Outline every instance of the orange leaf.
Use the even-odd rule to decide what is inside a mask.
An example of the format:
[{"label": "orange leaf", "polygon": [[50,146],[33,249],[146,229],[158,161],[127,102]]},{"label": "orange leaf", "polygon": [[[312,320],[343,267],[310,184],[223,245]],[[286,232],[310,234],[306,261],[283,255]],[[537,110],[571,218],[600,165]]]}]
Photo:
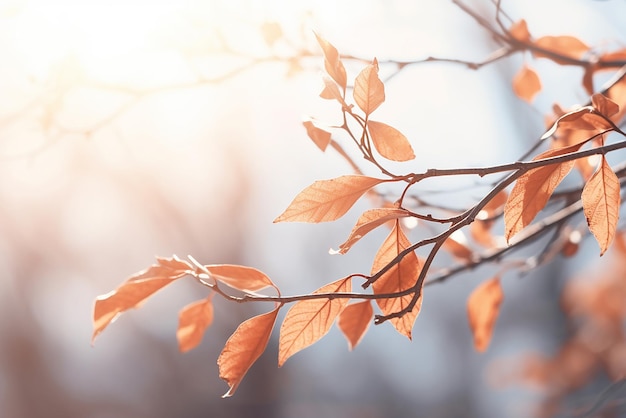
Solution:
[{"label": "orange leaf", "polygon": [[495,324],[503,298],[503,294],[499,278],[496,277],[481,284],[473,291],[468,300],[467,309],[470,328],[473,334],[475,349],[481,353],[486,350],[490,342]]},{"label": "orange leaf", "polygon": [[497,212],[500,209],[504,206],[508,198],[508,194],[506,190],[501,190],[484,206],[482,210],[485,211],[486,216],[489,217],[494,216]]},{"label": "orange leaf", "polygon": [[607,250],[615,237],[619,215],[620,205],[620,184],[619,180],[603,156],[600,166],[588,181],[585,186],[582,193],[582,202],[585,215],[591,232],[596,239],[600,247],[601,255]]},{"label": "orange leaf", "polygon": [[[584,54],[588,52],[590,48],[580,40],[572,36],[545,36],[536,40],[534,44],[538,47],[559,55],[575,59],[580,59]],[[538,52],[534,54],[539,57],[544,57],[552,60],[560,64],[567,65],[568,62]]]},{"label": "orange leaf", "polygon": [[225,381],[229,386],[229,391],[222,397],[229,397],[233,395],[245,375],[252,365],[261,355],[264,351],[268,343],[280,307],[279,307],[267,313],[256,316],[247,320],[241,324],[239,326],[227,341],[217,361],[219,372],[219,377]]},{"label": "orange leaf", "polygon": [[470,226],[470,233],[474,241],[483,246],[489,248],[496,247],[497,242],[491,232],[494,222],[492,219],[485,220],[481,219],[476,219]]},{"label": "orange leaf", "polygon": [[511,25],[509,32],[513,38],[519,41],[524,42],[530,42],[531,36],[528,30],[526,21],[523,19]]},{"label": "orange leaf", "polygon": [[[286,360],[296,353],[313,344],[327,334],[336,318],[348,302],[348,298],[338,298],[336,299],[320,299],[302,300],[294,304],[287,313],[280,329],[278,367],[282,366]],[[349,277],[335,281],[320,288],[313,293],[324,293],[351,292],[351,281]]]},{"label": "orange leaf", "polygon": [[466,243],[467,240],[461,230],[457,230],[446,239],[441,247],[444,248],[449,252],[456,258],[462,261],[466,262],[470,262],[473,257],[473,251],[469,248]]},{"label": "orange leaf", "polygon": [[[415,252],[410,252],[398,263],[380,277],[372,285],[374,294],[382,294],[399,292],[414,286],[421,270],[419,260]],[[373,275],[393,260],[398,254],[411,245],[401,228],[398,220],[396,220],[394,227],[376,254],[372,268]],[[393,318],[389,320],[398,332],[410,339],[413,326],[421,308],[422,296],[421,296],[413,310],[398,318]],[[378,299],[376,301],[383,314],[387,315],[401,311],[409,305],[414,295],[410,294],[401,297]]]},{"label": "orange leaf", "polygon": [[593,107],[605,116],[609,118],[613,116],[619,112],[620,106],[612,100],[600,93],[593,94],[591,99]]},{"label": "orange leaf", "polygon": [[150,296],[154,293],[175,280],[184,276],[194,269],[186,262],[175,257],[170,259],[157,258],[158,264],[152,266],[147,269],[132,276],[115,290],[104,295],[98,296],[95,301],[93,322],[94,328],[92,336],[92,344],[96,336],[100,333],[123,312],[129,309],[137,307]]},{"label": "orange leaf", "polygon": [[338,321],[338,326],[348,341],[349,349],[351,350],[355,348],[366,333],[373,316],[373,310],[370,301],[365,301],[351,304],[345,307],[339,316]]},{"label": "orange leaf", "polygon": [[320,150],[324,151],[331,142],[331,133],[325,130],[318,127],[310,120],[302,121],[309,137],[316,145]]},{"label": "orange leaf", "polygon": [[357,104],[363,112],[365,112],[366,116],[370,114],[384,102],[385,98],[384,85],[378,76],[378,63],[376,59],[374,59],[373,63],[363,69],[356,78],[353,93],[354,98]]},{"label": "orange leaf", "polygon": [[339,247],[338,253],[343,254],[349,251],[352,246],[368,233],[379,226],[391,220],[409,216],[409,212],[405,209],[393,208],[379,208],[365,211],[359,218],[356,224],[352,230],[347,240],[342,244]]},{"label": "orange leaf", "polygon": [[178,328],[176,334],[179,345],[180,352],[186,352],[196,347],[201,342],[204,332],[211,324],[213,320],[213,307],[211,299],[208,298],[203,300],[197,301],[186,306],[180,311]]},{"label": "orange leaf", "polygon": [[325,99],[332,100],[336,100],[345,108],[349,108],[342,95],[337,85],[333,80],[326,76],[323,76],[324,86],[324,90],[320,93],[320,97]]},{"label": "orange leaf", "polygon": [[622,76],[622,78],[610,87],[606,95],[613,101],[620,105],[620,111],[615,115],[612,118],[613,121],[618,124],[622,119],[626,113],[626,78]]},{"label": "orange leaf", "polygon": [[415,158],[414,152],[407,138],[398,130],[384,123],[370,120],[367,125],[369,130],[372,141],[376,149],[383,157],[393,161],[408,161]]},{"label": "orange leaf", "polygon": [[[553,164],[529,170],[518,179],[510,194],[504,209],[505,235],[507,242],[516,234],[532,222],[536,215],[544,208],[552,193],[573,167],[576,162],[572,161]],[[583,144],[575,144],[575,145],[558,149],[554,149],[543,152],[532,160],[535,161],[572,153],[578,150]]]},{"label": "orange leaf", "polygon": [[273,287],[278,290],[274,283],[263,272],[251,267],[236,265],[222,264],[224,265],[209,265],[205,266],[213,278],[233,288],[246,292],[254,292],[267,287]]},{"label": "orange leaf", "polygon": [[345,91],[347,83],[347,77],[345,68],[342,62],[341,62],[339,54],[336,48],[326,40],[314,32],[315,36],[323,51],[325,59],[325,68],[327,72],[342,88]]},{"label": "orange leaf", "polygon": [[518,74],[513,78],[513,89],[515,94],[522,99],[530,103],[531,103],[535,96],[541,89],[541,82],[536,72],[528,66],[524,65]]},{"label": "orange leaf", "polygon": [[[560,128],[567,130],[578,131],[582,130],[593,131],[598,131],[610,129],[611,125],[601,116],[596,113],[596,109],[590,106],[585,106],[564,114],[557,119],[549,130],[542,135],[541,139],[543,140],[551,136]],[[584,142],[589,139],[589,135],[582,135],[586,138]],[[580,138],[579,134],[576,138]]]},{"label": "orange leaf", "polygon": [[318,181],[309,186],[297,195],[287,208],[274,222],[308,222],[315,223],[333,221],[344,215],[364,193],[376,185],[387,180],[357,175],[346,175],[334,179]]}]

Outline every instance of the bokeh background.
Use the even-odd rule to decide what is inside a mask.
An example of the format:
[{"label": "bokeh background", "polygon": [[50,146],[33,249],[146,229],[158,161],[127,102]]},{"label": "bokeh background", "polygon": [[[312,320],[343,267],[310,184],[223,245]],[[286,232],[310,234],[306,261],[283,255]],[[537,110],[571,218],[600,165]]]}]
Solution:
[{"label": "bokeh background", "polygon": [[[269,274],[285,294],[304,293],[352,272],[367,272],[385,231],[375,232],[344,256],[330,256],[327,251],[344,241],[364,201],[339,222],[319,225],[272,224],[298,191],[316,180],[350,173],[346,162],[331,152],[321,153],[307,137],[300,121],[307,115],[336,124],[340,112],[335,104],[320,99],[322,61],[311,31],[316,30],[342,52],[365,58],[412,60],[433,56],[480,61],[496,48],[489,35],[450,1],[252,1],[23,1],[0,1],[0,416],[10,418],[67,417],[411,417],[526,417],[544,394],[534,388],[492,379],[494,364],[532,351],[553,352],[566,335],[558,298],[564,279],[588,264],[598,254],[593,242],[584,244],[579,257],[566,263],[559,260],[528,275],[507,277],[503,282],[506,298],[490,349],[484,354],[474,353],[464,305],[469,291],[495,271],[489,267],[429,288],[410,343],[387,325],[372,328],[352,354],[338,329],[276,369],[276,337],[231,399],[219,398],[228,388],[218,377],[216,359],[228,335],[245,319],[268,306],[235,306],[216,300],[216,318],[199,348],[180,355],[175,338],[178,309],[207,293],[192,281],[180,281],[151,298],[142,308],[125,314],[90,346],[93,298],[113,289],[131,274],[153,264],[154,256],[191,255],[203,263],[235,263],[253,266]],[[432,63],[408,67],[386,82],[387,99],[376,115],[409,136],[417,155],[407,171],[460,166],[482,166],[516,160],[544,128],[543,116],[555,101],[567,106],[586,101],[577,70],[537,61],[545,86],[532,107],[511,95],[511,80],[526,57],[516,56],[475,71],[453,64]],[[501,4],[514,20],[525,18],[533,35],[573,34],[591,45],[623,45],[626,35],[625,1],[557,0],[530,2],[506,0]],[[467,1],[474,9],[490,19],[496,10],[490,1]],[[424,185],[424,191],[465,186],[456,180]],[[353,78],[361,65],[351,64],[347,69]],[[389,75],[393,69],[382,66],[381,75]]]}]

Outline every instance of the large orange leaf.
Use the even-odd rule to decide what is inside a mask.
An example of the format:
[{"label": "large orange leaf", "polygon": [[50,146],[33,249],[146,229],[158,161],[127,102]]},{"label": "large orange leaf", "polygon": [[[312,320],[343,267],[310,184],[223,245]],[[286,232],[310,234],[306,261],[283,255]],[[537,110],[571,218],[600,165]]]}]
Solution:
[{"label": "large orange leaf", "polygon": [[[280,368],[286,360],[296,353],[313,344],[327,334],[336,318],[348,302],[348,298],[339,298],[335,299],[321,299],[301,300],[293,305],[286,315],[280,330],[278,364]],[[351,278],[343,278],[320,288],[313,293],[322,293],[351,292]]]},{"label": "large orange leaf", "polygon": [[313,223],[333,221],[344,215],[365,192],[385,180],[359,175],[346,175],[334,179],[318,181],[309,186],[297,195],[288,207],[274,222],[309,222]]},{"label": "large orange leaf", "polygon": [[501,288],[500,279],[497,277],[482,283],[473,291],[468,300],[467,307],[470,328],[473,334],[475,347],[477,351],[482,352],[486,350],[490,342],[497,317],[499,313],[499,308],[502,302],[504,296]]},{"label": "large orange leaf", "polygon": [[[415,252],[410,252],[401,261],[385,273],[372,284],[374,294],[382,294],[399,292],[414,286],[421,270],[419,260]],[[371,271],[374,275],[394,259],[398,254],[410,246],[410,242],[400,227],[400,223],[396,219],[394,227],[376,254]],[[398,318],[392,318],[390,321],[397,331],[411,339],[412,328],[421,308],[422,295],[413,310]],[[376,302],[384,315],[392,314],[400,311],[407,307],[414,296],[411,294],[394,298],[377,299]]]},{"label": "large orange leaf", "polygon": [[[535,45],[541,48],[555,53],[559,55],[575,59],[580,59],[584,54],[588,52],[590,48],[584,43],[577,38],[570,36],[545,36],[538,39],[534,42]],[[560,64],[568,65],[568,62],[567,62],[554,57],[539,53],[535,53],[536,56],[548,58]]]},{"label": "large orange leaf", "polygon": [[227,341],[217,361],[219,372],[219,377],[225,381],[229,386],[228,392],[222,397],[229,397],[233,395],[247,372],[264,351],[269,341],[276,319],[280,307],[277,308],[267,313],[256,316],[247,320],[241,324],[239,326]]},{"label": "large orange leaf", "polygon": [[414,159],[415,155],[411,145],[406,137],[398,130],[384,123],[369,120],[367,125],[369,130],[371,139],[376,149],[383,157],[393,161],[408,161]]},{"label": "large orange leaf", "polygon": [[351,304],[345,307],[339,316],[338,321],[338,326],[348,341],[349,348],[350,350],[354,349],[366,333],[373,316],[373,310],[371,304],[368,300]]},{"label": "large orange leaf", "polygon": [[337,252],[340,254],[344,254],[349,251],[352,246],[372,230],[391,220],[409,216],[409,212],[405,209],[393,208],[378,208],[376,209],[371,209],[366,211],[360,216],[352,230],[347,240],[339,246],[339,250]]},{"label": "large orange leaf", "polygon": [[324,151],[331,142],[331,133],[323,129],[316,126],[312,120],[307,120],[302,122],[307,131],[307,134],[320,150]]},{"label": "large orange leaf", "polygon": [[[509,196],[504,209],[505,237],[507,242],[516,234],[532,222],[535,217],[545,206],[555,189],[571,170],[575,164],[574,160],[566,162],[553,164],[529,170],[518,179]],[[554,149],[543,152],[532,160],[539,160],[564,155],[578,150],[583,144],[576,144],[571,146],[558,149]]]},{"label": "large orange leaf", "polygon": [[180,352],[186,352],[196,347],[201,342],[204,332],[211,324],[213,320],[213,306],[211,298],[206,299],[194,302],[184,307],[179,314],[179,322],[176,334]]},{"label": "large orange leaf", "polygon": [[365,67],[356,78],[353,93],[354,99],[359,107],[366,115],[370,114],[384,102],[385,98],[384,85],[378,76],[378,63],[376,59],[374,59],[373,63]]},{"label": "large orange leaf", "polygon": [[527,102],[531,103],[535,96],[541,89],[541,82],[536,72],[525,64],[520,71],[516,75],[513,80],[513,90],[516,95]]},{"label": "large orange leaf", "polygon": [[113,291],[96,298],[94,309],[92,343],[96,337],[100,333],[123,312],[129,309],[137,307],[150,296],[165,286],[184,276],[194,268],[186,262],[175,257],[173,258],[157,258],[157,264],[132,276],[124,283]]},{"label": "large orange leaf", "polygon": [[246,292],[254,292],[267,287],[273,287],[278,290],[274,283],[270,279],[269,277],[262,272],[254,268],[240,265],[220,264],[222,265],[207,265],[206,268],[214,279],[226,284],[231,287]]},{"label": "large orange leaf", "polygon": [[315,36],[323,51],[325,59],[325,68],[328,74],[345,90],[347,83],[347,77],[345,68],[340,59],[339,53],[335,47],[325,39],[314,32]]},{"label": "large orange leaf", "polygon": [[620,183],[618,178],[609,165],[603,155],[600,165],[598,169],[587,182],[582,193],[582,202],[585,215],[591,232],[596,239],[600,247],[601,255],[607,250],[615,237],[619,215],[620,205]]}]

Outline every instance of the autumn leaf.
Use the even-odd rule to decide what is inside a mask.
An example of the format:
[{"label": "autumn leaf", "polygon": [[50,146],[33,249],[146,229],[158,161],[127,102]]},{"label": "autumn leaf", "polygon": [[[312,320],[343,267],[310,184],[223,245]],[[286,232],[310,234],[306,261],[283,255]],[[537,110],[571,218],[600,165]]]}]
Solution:
[{"label": "autumn leaf", "polygon": [[582,199],[583,209],[591,232],[597,240],[601,251],[600,255],[603,255],[610,245],[615,237],[619,215],[620,205],[620,184],[619,180],[603,156],[600,165],[598,169],[587,182],[582,193]]},{"label": "autumn leaf", "polygon": [[115,290],[104,295],[98,296],[95,301],[93,321],[94,330],[92,336],[92,345],[96,337],[100,333],[123,312],[129,309],[137,307],[150,296],[165,286],[184,276],[193,269],[188,263],[175,257],[167,259],[163,258],[157,258],[157,264],[132,276],[124,283]]},{"label": "autumn leaf", "polygon": [[345,68],[342,62],[341,62],[339,54],[336,48],[326,40],[314,32],[315,36],[323,51],[325,60],[324,61],[326,71],[345,92],[347,82],[347,77]]},{"label": "autumn leaf", "polygon": [[509,30],[509,32],[513,38],[519,41],[524,42],[530,42],[531,36],[528,30],[527,23],[523,18],[521,20],[513,24]]},{"label": "autumn leaf", "polygon": [[415,155],[411,145],[406,137],[398,130],[384,123],[369,120],[367,125],[370,133],[370,136],[374,146],[380,155],[387,159],[394,161],[408,161],[414,159]]},{"label": "autumn leaf", "polygon": [[468,262],[472,261],[473,257],[473,252],[466,243],[467,239],[461,230],[457,230],[448,237],[443,243],[442,248],[446,249],[452,256],[464,262]]},{"label": "autumn leaf", "polygon": [[307,134],[309,137],[321,151],[325,151],[325,150],[331,141],[331,133],[319,127],[315,126],[314,122],[310,120],[305,120],[307,121],[303,121],[303,126],[306,128]]},{"label": "autumn leaf", "polygon": [[353,93],[354,99],[359,107],[366,115],[366,117],[379,107],[384,102],[385,98],[384,85],[378,76],[378,63],[376,59],[374,59],[373,63],[363,69],[356,78]]},{"label": "autumn leaf", "polygon": [[494,223],[494,219],[480,219],[476,218],[470,226],[470,233],[473,240],[479,244],[487,248],[491,248],[496,246],[497,242],[491,231],[493,227]]},{"label": "autumn leaf", "polygon": [[205,266],[212,278],[225,284],[233,288],[246,292],[254,292],[267,287],[272,287],[278,290],[274,283],[262,272],[254,268],[240,265],[220,264],[222,265],[209,265]]},{"label": "autumn leaf", "polygon": [[475,349],[480,352],[484,352],[487,348],[490,342],[497,317],[499,313],[499,308],[502,302],[504,296],[501,288],[500,279],[497,277],[482,283],[473,291],[468,300],[467,307],[470,328],[473,334]]},{"label": "autumn leaf", "polygon": [[339,316],[337,324],[340,329],[348,341],[349,349],[352,350],[356,347],[365,334],[373,317],[373,311],[370,300],[360,302],[351,304],[345,307]]},{"label": "autumn leaf", "polygon": [[213,320],[213,305],[211,299],[209,298],[203,300],[197,301],[186,306],[179,312],[179,322],[176,334],[180,352],[186,352],[196,347],[201,342],[204,332],[211,324]]},{"label": "autumn leaf", "polygon": [[[320,299],[302,300],[295,303],[287,313],[280,329],[278,366],[281,367],[285,361],[296,353],[313,344],[327,334],[336,318],[348,302],[348,298],[338,298],[336,299]],[[351,279],[347,277],[328,284],[316,290],[314,294],[324,293],[351,292]]]},{"label": "autumn leaf", "polygon": [[227,341],[217,361],[219,372],[219,377],[225,381],[229,387],[228,392],[223,397],[229,397],[233,395],[247,372],[254,363],[261,355],[265,350],[270,338],[280,306],[275,309],[267,313],[256,316],[247,320],[240,325]]},{"label": "autumn leaf", "polygon": [[385,208],[371,209],[366,211],[360,216],[346,241],[339,246],[339,250],[337,252],[340,254],[344,254],[349,251],[351,247],[363,237],[374,229],[391,220],[410,216],[409,212],[406,210],[393,207],[391,208]]},{"label": "autumn leaf", "polygon": [[318,181],[309,186],[297,195],[287,208],[274,222],[308,222],[315,223],[333,221],[344,215],[364,193],[376,185],[387,180],[357,175],[346,175],[334,179]]},{"label": "autumn leaf", "polygon": [[603,115],[609,118],[613,116],[618,113],[620,109],[619,105],[609,98],[599,93],[597,93],[592,95],[591,101],[594,108]]},{"label": "autumn leaf", "polygon": [[[568,58],[576,59],[580,59],[584,54],[588,52],[590,48],[584,43],[578,39],[572,36],[545,36],[533,41],[535,45],[540,48]],[[550,59],[559,64],[564,65],[570,64],[566,61],[550,55],[547,55],[540,52],[535,52],[534,55],[538,57],[542,57]]]},{"label": "autumn leaf", "polygon": [[584,106],[563,114],[554,121],[550,129],[542,135],[541,140],[545,140],[556,133],[558,128],[565,132],[559,136],[559,142],[571,143],[580,143],[588,141],[592,135],[580,131],[590,131],[599,132],[605,130],[611,129],[610,123],[606,121],[604,117],[598,114],[598,110],[591,106]]},{"label": "autumn leaf", "polygon": [[[504,209],[505,235],[507,242],[516,234],[532,222],[535,217],[545,206],[555,189],[571,170],[575,164],[574,160],[552,164],[530,170],[522,175],[517,181],[510,194]],[[535,161],[567,154],[577,151],[583,143],[567,147],[545,151],[532,160]]]},{"label": "autumn leaf", "polygon": [[[414,287],[420,272],[420,262],[415,252],[410,252],[397,264],[378,278],[372,285],[374,294],[385,294],[398,292]],[[398,220],[396,220],[393,229],[381,246],[375,257],[371,272],[373,276],[389,263],[411,244],[401,228]],[[389,320],[399,333],[410,339],[413,326],[421,307],[422,295],[418,301],[413,310],[398,318],[393,318]],[[383,314],[388,315],[401,311],[409,305],[414,295],[410,294],[405,296],[377,299],[376,301]]]},{"label": "autumn leaf", "polygon": [[325,99],[332,100],[337,100],[341,104],[343,108],[348,108],[350,107],[345,101],[337,85],[333,80],[326,76],[322,77],[324,84],[324,88],[320,94],[320,97]]},{"label": "autumn leaf", "polygon": [[541,89],[541,82],[536,72],[525,64],[514,78],[513,81],[513,90],[516,95],[527,102],[531,103],[535,96]]}]

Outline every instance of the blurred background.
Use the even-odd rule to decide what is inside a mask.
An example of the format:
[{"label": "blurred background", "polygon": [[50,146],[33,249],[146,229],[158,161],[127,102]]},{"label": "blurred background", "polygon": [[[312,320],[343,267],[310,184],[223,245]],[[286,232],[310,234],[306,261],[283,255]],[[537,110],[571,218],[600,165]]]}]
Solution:
[{"label": "blurred background", "polygon": [[[341,115],[336,104],[320,99],[322,61],[312,30],[329,40],[340,52],[368,59],[416,60],[430,56],[482,61],[497,47],[486,32],[450,1],[430,0],[300,1],[211,0],[207,1],[0,1],[0,416],[10,418],[67,417],[408,417],[527,417],[546,394],[515,382],[505,386],[490,377],[497,362],[534,351],[553,353],[567,335],[558,300],[563,280],[598,257],[595,242],[585,242],[577,259],[553,263],[519,279],[512,275],[503,281],[505,299],[491,346],[485,355],[475,353],[466,317],[466,297],[477,284],[495,274],[490,266],[429,288],[410,343],[387,324],[372,328],[352,354],[338,329],[276,369],[277,335],[231,399],[219,398],[228,388],[218,377],[216,360],[225,341],[241,321],[269,307],[232,305],[216,299],[216,318],[199,348],[180,355],[175,337],[178,310],[207,292],[189,279],[178,282],[152,297],[141,309],[127,312],[90,346],[93,300],[154,262],[154,256],[192,255],[202,263],[233,263],[253,266],[267,273],[286,295],[307,292],[352,272],[368,273],[373,257],[386,232],[378,230],[343,256],[327,254],[345,240],[365,200],[337,223],[316,225],[271,224],[299,191],[314,181],[350,173],[350,167],[336,154],[319,152],[300,124],[304,115],[337,124]],[[511,80],[526,58],[519,55],[475,71],[454,64],[436,63],[407,67],[386,82],[386,101],[377,112],[377,119],[393,125],[410,138],[418,156],[404,170],[492,165],[516,160],[543,131],[544,118],[555,101],[566,107],[588,100],[580,84],[580,70],[537,61],[545,86],[532,107],[511,95]],[[572,34],[592,45],[621,45],[626,37],[626,5],[625,1],[553,0],[539,3],[508,0],[501,4],[514,20],[525,18],[534,36]],[[477,12],[491,19],[496,9],[490,1],[467,2]],[[426,190],[465,185],[451,180],[423,185]],[[362,64],[347,66],[352,80]],[[381,66],[381,76],[390,76],[394,69]]]}]

